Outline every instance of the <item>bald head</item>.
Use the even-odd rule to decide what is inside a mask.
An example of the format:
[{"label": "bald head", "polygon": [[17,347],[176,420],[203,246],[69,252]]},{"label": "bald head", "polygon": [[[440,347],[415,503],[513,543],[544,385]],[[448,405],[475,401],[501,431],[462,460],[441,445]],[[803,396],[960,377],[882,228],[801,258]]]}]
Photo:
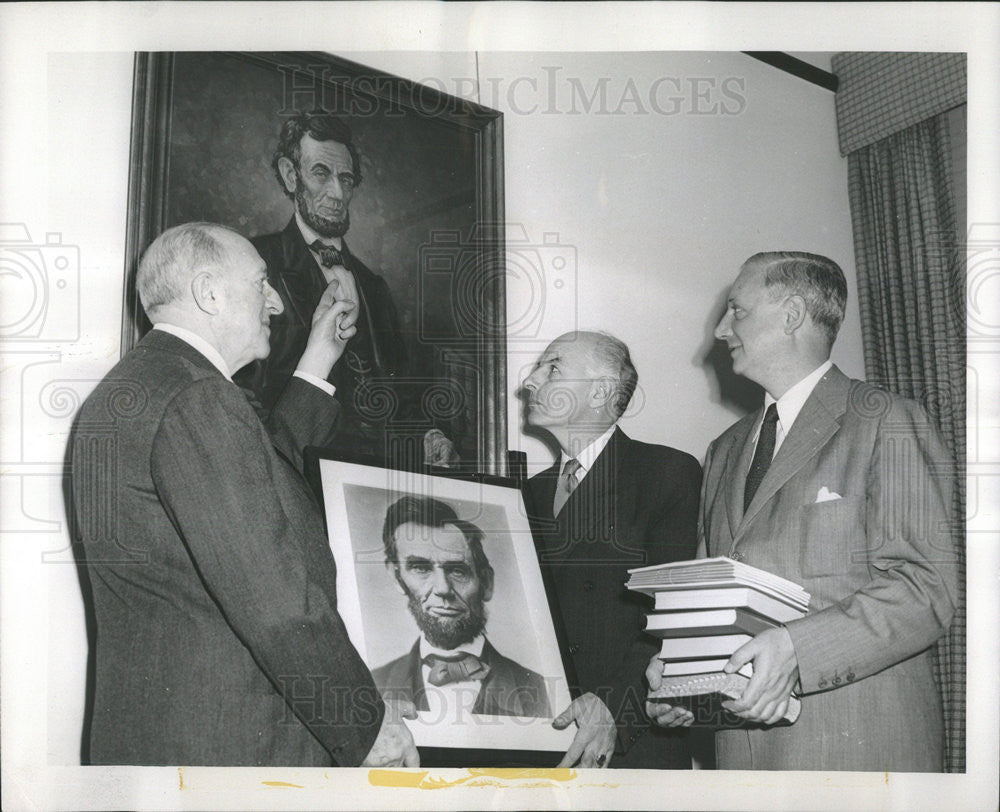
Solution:
[{"label": "bald head", "polygon": [[523,383],[527,401],[527,421],[529,425],[546,428],[565,448],[569,437],[582,438],[599,435],[616,422],[626,409],[636,388],[637,375],[626,344],[606,333],[581,331],[564,334],[550,344]]},{"label": "bald head", "polygon": [[588,346],[592,360],[592,368],[597,376],[610,376],[616,380],[615,391],[612,404],[616,419],[623,414],[631,401],[637,385],[637,372],[633,364],[627,345],[619,339],[609,334],[601,332],[579,332],[566,335],[574,336]]},{"label": "bald head", "polygon": [[269,353],[270,317],[284,311],[281,299],[268,283],[265,263],[249,241],[228,227],[207,223],[189,223],[169,229],[152,242],[141,260],[137,275],[137,285],[143,306],[154,325],[169,324],[195,333],[214,347],[228,366],[229,373],[234,372],[254,360],[265,358]]},{"label": "bald head", "polygon": [[179,303],[188,297],[192,280],[200,272],[208,268],[224,269],[231,263],[230,249],[237,239],[243,241],[241,235],[226,226],[203,222],[194,222],[173,227],[160,234],[147,249],[139,264],[136,281],[138,291],[143,308],[151,318],[158,307]]}]

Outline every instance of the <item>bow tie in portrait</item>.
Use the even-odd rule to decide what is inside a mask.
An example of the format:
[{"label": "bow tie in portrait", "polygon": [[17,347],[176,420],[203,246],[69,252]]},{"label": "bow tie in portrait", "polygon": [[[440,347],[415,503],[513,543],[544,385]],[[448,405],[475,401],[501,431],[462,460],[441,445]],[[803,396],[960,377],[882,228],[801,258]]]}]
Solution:
[{"label": "bow tie in portrait", "polygon": [[320,240],[316,240],[309,246],[313,251],[319,254],[321,263],[324,268],[330,268],[336,266],[343,265],[343,259],[342,252],[334,246],[324,244]]},{"label": "bow tie in portrait", "polygon": [[449,658],[434,654],[430,654],[424,657],[422,662],[430,667],[429,681],[436,686],[440,686],[453,682],[485,679],[490,670],[489,665],[483,662],[475,654],[466,653]]}]

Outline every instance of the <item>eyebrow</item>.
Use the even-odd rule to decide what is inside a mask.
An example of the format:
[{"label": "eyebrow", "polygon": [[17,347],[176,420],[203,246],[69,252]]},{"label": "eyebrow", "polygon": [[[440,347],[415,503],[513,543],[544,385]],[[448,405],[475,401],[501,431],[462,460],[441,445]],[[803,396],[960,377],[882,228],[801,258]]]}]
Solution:
[{"label": "eyebrow", "polygon": [[440,562],[421,556],[410,555],[406,557],[403,563],[407,566],[415,564],[425,564],[432,567],[437,565],[443,568],[450,567],[460,567],[467,568],[471,571],[471,565],[464,559],[445,560]]},{"label": "eyebrow", "polygon": [[[322,169],[332,172],[333,171],[329,163],[322,160],[318,160],[308,166],[311,170]],[[345,167],[336,174],[341,175],[347,175],[354,176],[352,169]]]}]

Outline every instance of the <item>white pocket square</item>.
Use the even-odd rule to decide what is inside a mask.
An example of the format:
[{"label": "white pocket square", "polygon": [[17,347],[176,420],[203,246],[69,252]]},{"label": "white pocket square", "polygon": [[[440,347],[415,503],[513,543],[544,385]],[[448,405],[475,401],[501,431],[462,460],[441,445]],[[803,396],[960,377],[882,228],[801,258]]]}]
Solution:
[{"label": "white pocket square", "polygon": [[840,494],[829,490],[826,486],[822,486],[819,490],[815,499],[815,503],[838,500],[842,498]]}]

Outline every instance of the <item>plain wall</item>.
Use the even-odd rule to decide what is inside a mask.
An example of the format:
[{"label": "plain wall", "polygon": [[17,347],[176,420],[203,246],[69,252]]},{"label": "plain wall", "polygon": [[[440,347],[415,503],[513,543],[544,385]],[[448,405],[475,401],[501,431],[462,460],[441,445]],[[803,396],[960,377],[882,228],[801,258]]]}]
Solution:
[{"label": "plain wall", "polygon": [[[850,285],[849,313],[833,357],[849,375],[863,377],[845,163],[838,153],[832,94],[737,53],[528,54],[524,53],[343,53],[354,60],[474,99],[504,112],[506,218],[510,228],[522,227],[527,242],[507,244],[513,263],[508,291],[508,314],[517,327],[508,347],[509,447],[526,451],[532,473],[553,459],[547,446],[522,434],[516,385],[550,339],[574,327],[609,330],[630,344],[640,376],[640,391],[622,426],[634,438],[680,447],[702,460],[708,442],[744,412],[738,401],[723,400],[715,370],[704,362],[726,290],[746,257],[760,250],[799,249],[826,254],[842,264]],[[48,751],[41,760],[56,764],[78,764],[84,705],[86,646],[83,601],[67,547],[61,464],[74,408],[119,356],[132,67],[132,54],[52,55],[46,77],[32,77],[3,101],[12,120],[22,111],[50,148],[31,165],[39,179],[28,198],[6,201],[5,210],[30,223],[62,224],[62,242],[79,246],[80,341],[39,345],[4,369],[6,437],[29,437],[21,449],[5,449],[5,458],[24,462],[21,491],[6,511],[5,528],[37,533],[4,564],[37,572],[39,551],[48,552],[43,578],[27,578],[26,594],[4,596],[19,609],[48,616],[49,639],[30,647],[33,658],[19,672],[48,674]],[[572,263],[560,271],[563,287],[547,289],[542,307],[537,279],[552,281],[556,256]],[[48,110],[32,111],[32,95],[49,98]]]},{"label": "plain wall", "polygon": [[[527,453],[531,472],[554,459],[546,445],[523,434],[515,389],[549,340],[571,329],[599,329],[615,334],[630,346],[639,375],[639,390],[621,426],[634,438],[678,447],[702,459],[709,442],[746,411],[740,391],[730,392],[705,359],[715,344],[712,334],[726,292],[744,259],[761,250],[804,250],[828,255],[843,266],[849,285],[849,310],[833,358],[851,376],[864,377],[847,188],[846,160],[839,156],[833,94],[739,53],[486,53],[475,59],[466,54],[345,54],[351,58],[471,99],[504,112],[505,195],[508,230],[508,322],[517,329],[508,337],[509,444]],[[563,273],[564,287],[553,289],[551,260],[559,257],[575,262],[575,276]],[[541,291],[522,267],[540,255],[547,286]],[[523,249],[514,248],[510,233],[520,224],[528,240]],[[813,61],[829,68],[829,54]],[[544,295],[543,315],[533,319]]]}]

